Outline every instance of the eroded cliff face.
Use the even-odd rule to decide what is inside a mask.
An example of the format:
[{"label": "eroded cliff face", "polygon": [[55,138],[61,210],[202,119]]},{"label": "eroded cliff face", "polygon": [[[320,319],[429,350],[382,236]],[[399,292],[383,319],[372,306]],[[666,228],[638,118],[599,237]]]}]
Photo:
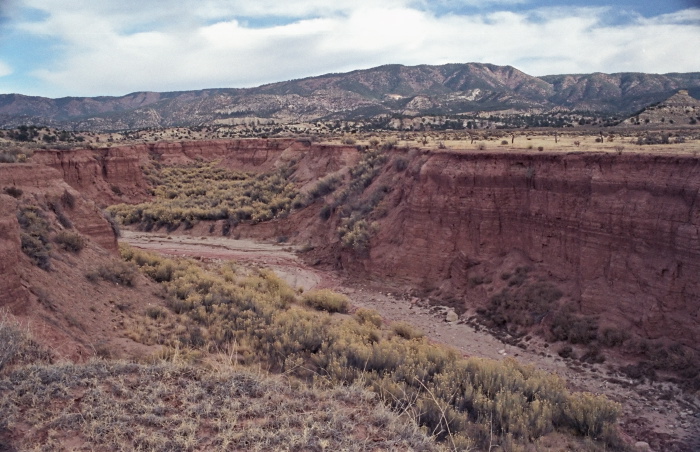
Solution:
[{"label": "eroded cliff face", "polygon": [[651,338],[665,337],[695,348],[700,339],[700,207],[698,200],[700,185],[700,162],[697,158],[627,154],[515,154],[483,153],[436,153],[417,157],[401,180],[394,179],[393,207],[375,238],[365,268],[371,273],[386,277],[407,279],[415,284],[443,288],[463,295],[468,303],[477,304],[485,302],[484,293],[470,293],[466,281],[516,253],[542,270],[551,279],[566,287],[569,296],[579,304],[582,313],[599,315],[602,321],[632,328]]},{"label": "eroded cliff face", "polygon": [[37,151],[32,158],[32,162],[58,170],[62,179],[72,187],[86,196],[103,204],[114,203],[123,198],[131,200],[135,202],[146,198],[148,185],[141,168],[143,159],[147,154],[147,149],[142,149],[138,146],[130,146],[91,150],[87,149],[65,150],[47,150]]},{"label": "eroded cliff face", "polygon": [[261,172],[270,171],[287,162],[305,160],[302,171],[298,171],[300,180],[310,180],[328,172],[336,171],[357,161],[357,150],[352,146],[329,146],[312,143],[307,140],[284,139],[256,140],[224,140],[163,142],[95,149],[57,150],[38,150],[32,158],[32,162],[56,169],[62,174],[62,178],[72,187],[103,205],[125,202],[135,203],[148,199],[149,186],[143,171],[153,163],[168,165],[187,164],[199,161],[217,161],[221,166],[241,171]]},{"label": "eroded cliff face", "polygon": [[[435,152],[394,150],[378,178],[366,193],[384,184],[392,190],[380,206],[386,212],[372,241],[368,256],[343,250],[338,257],[337,215],[325,223],[316,215],[322,204],[315,204],[284,219],[253,226],[239,225],[239,233],[256,238],[294,237],[301,243],[312,243],[325,249],[326,262],[338,262],[341,267],[438,291],[462,298],[468,308],[482,307],[493,293],[469,284],[470,279],[488,275],[495,278],[510,266],[527,265],[537,269],[533,277],[547,279],[563,289],[582,314],[597,315],[602,323],[630,329],[650,338],[667,338],[697,349],[700,339],[700,243],[700,214],[697,199],[700,188],[700,161],[697,157],[642,154],[502,152],[474,151]],[[328,146],[301,140],[228,140],[148,144],[97,150],[38,151],[32,159],[58,169],[64,180],[77,190],[104,203],[135,202],[148,198],[148,185],[142,169],[154,161],[167,164],[215,161],[231,169],[265,172],[292,161],[298,162],[294,180],[302,187],[310,187],[324,174],[346,171],[361,158],[355,146]],[[393,162],[399,157],[407,161],[406,170],[397,170]],[[194,229],[203,234],[211,228],[204,226]]]},{"label": "eroded cliff face", "polygon": [[[110,225],[93,201],[85,197],[66,183],[61,172],[44,165],[32,164],[1,164],[0,169],[0,310],[5,311],[31,331],[33,340],[47,347],[54,356],[78,360],[88,359],[108,344],[117,357],[144,356],[146,347],[124,338],[115,326],[126,320],[123,312],[114,310],[114,300],[119,300],[134,313],[161,302],[145,280],[139,281],[141,292],[136,292],[130,288],[106,283],[89,282],[85,275],[105,265],[112,265],[118,258],[116,237]],[[48,266],[39,267],[22,249],[22,232],[31,233],[26,224],[20,224],[17,213],[24,208],[36,213],[47,226],[41,228],[42,237],[47,240]],[[55,241],[58,233],[65,230],[82,235],[86,239],[80,250],[66,251]]]},{"label": "eroded cliff face", "polygon": [[21,251],[20,230],[16,215],[16,200],[12,197],[0,194],[0,276],[0,295],[0,306],[9,305],[20,305],[25,302],[28,294],[22,284],[20,276],[19,267]]},{"label": "eroded cliff face", "polygon": [[[32,164],[5,164],[0,166],[0,190],[12,187],[21,190],[25,198],[33,197],[32,203],[46,204],[52,201],[57,202],[67,192],[74,201],[72,206],[61,209],[63,213],[80,233],[88,237],[103,248],[116,254],[117,250],[117,240],[111,225],[102,215],[95,203],[74,189],[65,182],[60,172],[44,165]],[[6,222],[8,228],[12,229],[10,225],[17,222],[16,213],[17,200],[4,195],[2,199],[12,201],[3,203],[3,209],[0,220]],[[17,229],[16,240],[19,241],[19,233]]]}]

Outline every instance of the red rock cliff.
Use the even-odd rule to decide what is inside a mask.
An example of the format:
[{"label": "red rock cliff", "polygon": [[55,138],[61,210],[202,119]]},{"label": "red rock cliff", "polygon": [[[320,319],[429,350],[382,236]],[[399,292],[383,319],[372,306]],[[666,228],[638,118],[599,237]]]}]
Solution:
[{"label": "red rock cliff", "polygon": [[395,188],[394,202],[397,206],[383,222],[366,267],[371,272],[390,277],[408,278],[417,283],[448,281],[454,288],[464,287],[471,265],[476,262],[485,262],[513,252],[522,253],[550,272],[551,276],[570,285],[572,298],[579,298],[582,311],[641,330],[650,337],[669,337],[697,349],[700,339],[700,226],[700,205],[697,198],[700,185],[700,161],[696,157],[596,154],[435,153],[424,156]]}]

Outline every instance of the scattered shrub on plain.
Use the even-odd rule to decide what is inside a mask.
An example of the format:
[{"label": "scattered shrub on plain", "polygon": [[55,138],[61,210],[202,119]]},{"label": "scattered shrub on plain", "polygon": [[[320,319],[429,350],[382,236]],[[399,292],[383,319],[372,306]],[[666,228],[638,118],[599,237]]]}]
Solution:
[{"label": "scattered shrub on plain", "polygon": [[29,148],[12,147],[12,148],[0,150],[0,163],[25,163],[29,157],[33,156],[33,150]]}]

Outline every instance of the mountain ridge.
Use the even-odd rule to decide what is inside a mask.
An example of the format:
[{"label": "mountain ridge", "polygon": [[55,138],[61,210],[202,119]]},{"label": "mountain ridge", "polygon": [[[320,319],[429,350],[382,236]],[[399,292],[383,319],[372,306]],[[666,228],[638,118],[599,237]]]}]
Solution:
[{"label": "mountain ridge", "polygon": [[251,117],[265,118],[283,123],[363,119],[380,116],[459,115],[481,112],[508,110],[524,112],[582,111],[626,116],[668,98],[682,89],[700,97],[700,72],[659,74],[633,73],[604,73],[531,76],[512,66],[501,66],[485,63],[451,63],[437,66],[429,65],[408,66],[391,64],[343,73],[333,73],[267,84],[250,88],[219,88],[166,92],[134,92],[123,96],[67,97],[55,99],[17,94],[0,94],[0,127],[8,128],[20,125],[45,125],[76,130],[114,130],[158,127],[211,125],[230,118]]}]

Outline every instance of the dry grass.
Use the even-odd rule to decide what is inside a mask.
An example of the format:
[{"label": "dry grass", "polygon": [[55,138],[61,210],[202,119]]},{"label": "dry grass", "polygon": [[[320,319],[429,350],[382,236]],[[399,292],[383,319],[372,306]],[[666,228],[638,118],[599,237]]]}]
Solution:
[{"label": "dry grass", "polygon": [[19,365],[32,362],[47,362],[51,360],[51,354],[37,345],[32,339],[26,326],[23,326],[18,322],[4,309],[0,309],[0,376],[4,370],[14,365]]},{"label": "dry grass", "polygon": [[270,272],[243,269],[227,264],[203,268],[191,260],[174,261],[123,247],[124,258],[139,263],[151,277],[166,265],[172,268],[170,280],[162,282],[173,314],[151,320],[153,329],[138,332],[176,350],[185,347],[199,351],[187,359],[199,360],[205,355],[229,350],[233,362],[261,366],[311,381],[324,380],[337,385],[360,384],[372,390],[393,408],[411,415],[433,435],[444,441],[486,447],[493,441],[524,445],[532,444],[552,432],[575,432],[613,447],[618,442],[614,429],[619,406],[603,398],[569,393],[561,379],[510,360],[502,362],[474,358],[464,359],[454,352],[429,342],[420,334],[400,325],[387,329],[379,327],[382,323],[365,314],[354,317],[332,315],[307,308],[292,290]]},{"label": "dry grass", "polygon": [[433,441],[413,425],[384,408],[372,394],[356,386],[327,389],[306,386],[294,379],[270,377],[242,370],[214,372],[198,367],[162,362],[150,365],[121,362],[93,361],[83,365],[70,364],[21,367],[6,375],[0,382],[0,409],[4,414],[5,428],[11,432],[24,431],[23,439],[15,446],[22,450],[113,450],[122,451],[145,450],[154,451],[233,450],[268,451],[288,450],[311,451],[334,450],[362,451],[369,450],[439,450]]}]

